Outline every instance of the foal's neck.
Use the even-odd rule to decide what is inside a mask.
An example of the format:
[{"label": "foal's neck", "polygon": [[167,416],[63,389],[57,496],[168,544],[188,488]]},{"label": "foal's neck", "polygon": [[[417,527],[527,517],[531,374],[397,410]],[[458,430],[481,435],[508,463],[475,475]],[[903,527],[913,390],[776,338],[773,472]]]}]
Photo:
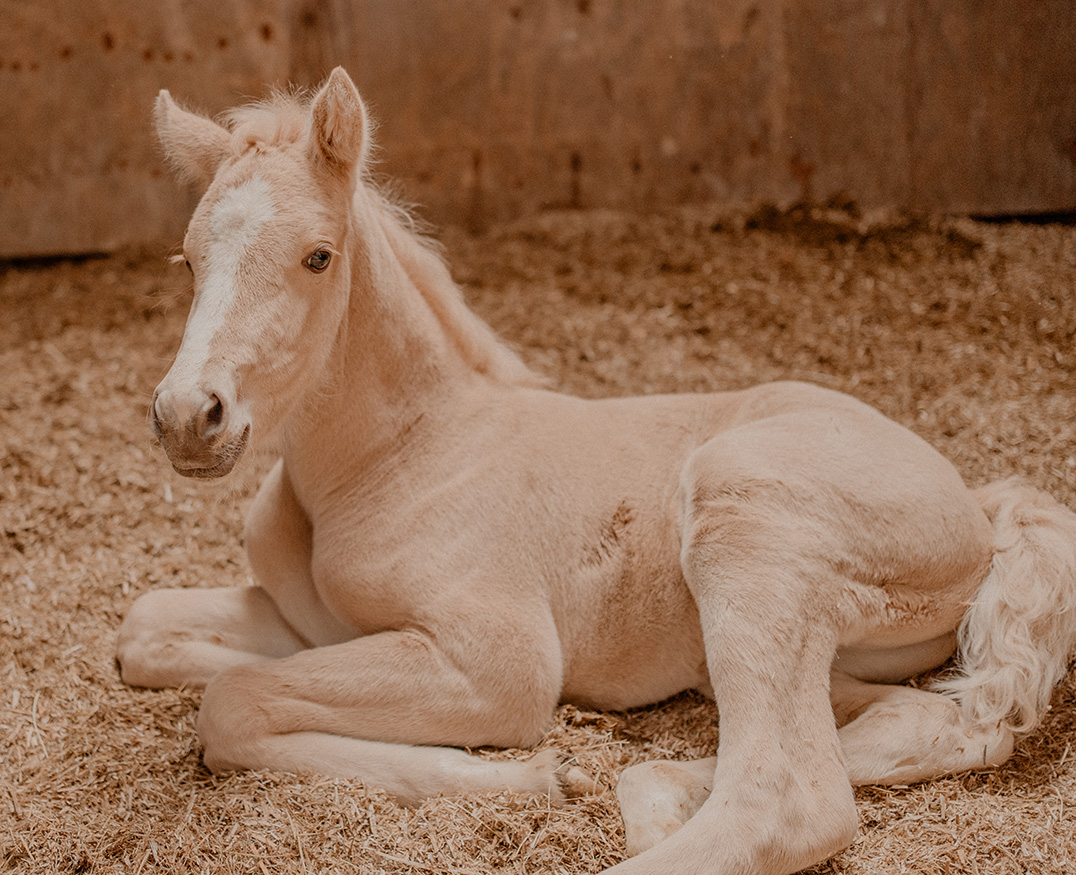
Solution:
[{"label": "foal's neck", "polygon": [[392,258],[406,274],[406,283],[417,291],[438,324],[439,331],[466,368],[486,377],[495,383],[506,385],[543,385],[544,381],[533,372],[506,346],[499,340],[489,326],[470,310],[443,260],[430,243],[402,224],[402,214],[375,196],[382,219],[382,230],[391,250]]},{"label": "foal's neck", "polygon": [[353,477],[387,451],[397,448],[412,425],[464,386],[535,386],[543,383],[468,307],[439,254],[402,223],[402,216],[374,192],[361,188],[354,198],[349,258],[351,269],[350,300],[319,400],[293,418],[300,420],[289,435],[287,454],[309,479],[325,481],[337,476]]}]

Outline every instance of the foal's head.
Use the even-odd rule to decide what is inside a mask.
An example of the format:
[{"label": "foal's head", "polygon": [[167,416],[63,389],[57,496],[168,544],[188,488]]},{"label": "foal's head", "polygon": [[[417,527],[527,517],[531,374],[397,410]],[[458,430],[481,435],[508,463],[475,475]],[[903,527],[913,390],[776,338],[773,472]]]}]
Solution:
[{"label": "foal's head", "polygon": [[347,241],[351,198],[368,150],[369,127],[361,99],[347,74],[338,67],[308,104],[287,98],[233,112],[228,128],[179,108],[165,90],[158,97],[155,110],[157,132],[168,154],[183,174],[208,187],[189,224],[183,254],[193,275],[195,295],[180,349],[170,370],[155,392],[151,410],[152,426],[179,474],[207,478],[228,474],[244,450],[253,426],[270,432],[322,374],[346,309],[350,284]]}]

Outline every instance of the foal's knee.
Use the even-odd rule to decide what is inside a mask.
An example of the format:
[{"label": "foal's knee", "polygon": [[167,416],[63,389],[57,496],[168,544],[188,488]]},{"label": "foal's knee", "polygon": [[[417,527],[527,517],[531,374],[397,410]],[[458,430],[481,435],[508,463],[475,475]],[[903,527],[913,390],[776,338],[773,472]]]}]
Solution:
[{"label": "foal's knee", "polygon": [[168,591],[156,590],[145,593],[134,602],[123,621],[117,636],[116,655],[122,681],[130,686],[155,688],[169,685],[168,670],[171,666],[175,649],[175,637],[168,628],[166,619],[173,615]]}]

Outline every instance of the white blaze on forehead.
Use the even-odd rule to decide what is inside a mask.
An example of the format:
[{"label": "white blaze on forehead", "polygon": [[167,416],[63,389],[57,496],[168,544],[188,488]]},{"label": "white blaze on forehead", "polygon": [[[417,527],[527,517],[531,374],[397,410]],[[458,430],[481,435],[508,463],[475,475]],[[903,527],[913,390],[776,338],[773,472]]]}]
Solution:
[{"label": "white blaze on forehead", "polygon": [[269,184],[260,177],[254,177],[249,180],[226,191],[214,207],[210,216],[211,244],[210,261],[216,253],[223,255],[240,251],[255,240],[260,229],[272,219],[275,211]]},{"label": "white blaze on forehead", "polygon": [[261,177],[255,177],[226,191],[213,208],[209,218],[210,238],[197,305],[190,315],[176,364],[182,362],[195,373],[206,363],[213,339],[225,324],[238,295],[241,266],[248,251],[257,240],[262,230],[275,217],[275,209],[269,184]]}]

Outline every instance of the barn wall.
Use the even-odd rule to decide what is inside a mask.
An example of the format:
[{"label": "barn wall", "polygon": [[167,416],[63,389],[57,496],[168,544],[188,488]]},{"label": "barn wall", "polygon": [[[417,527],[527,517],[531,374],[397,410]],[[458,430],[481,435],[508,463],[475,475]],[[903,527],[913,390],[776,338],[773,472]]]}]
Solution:
[{"label": "barn wall", "polygon": [[644,209],[706,199],[745,201],[850,198],[863,204],[978,213],[1053,211],[1076,208],[1076,5],[1066,0],[1019,4],[1004,0],[677,0],[633,4],[614,0],[327,0],[159,0],[152,4],[123,0],[9,0],[0,7],[0,216],[0,257],[99,251],[180,234],[193,197],[170,179],[151,136],[149,112],[159,87],[211,113],[289,82],[313,84],[338,63],[347,66],[381,122],[382,167],[432,219],[473,225],[550,206],[616,206]]}]

